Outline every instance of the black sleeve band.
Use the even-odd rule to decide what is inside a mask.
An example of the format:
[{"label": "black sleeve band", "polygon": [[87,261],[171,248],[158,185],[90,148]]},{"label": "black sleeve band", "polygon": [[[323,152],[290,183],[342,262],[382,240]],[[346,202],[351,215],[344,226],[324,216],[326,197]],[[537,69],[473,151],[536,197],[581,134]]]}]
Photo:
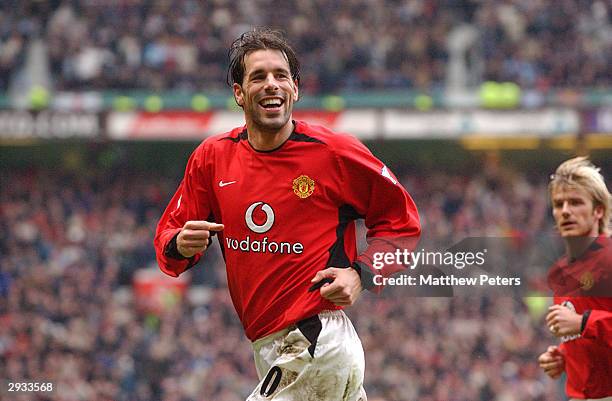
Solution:
[{"label": "black sleeve band", "polygon": [[362,286],[363,289],[370,290],[375,287],[374,280],[374,274],[368,267],[368,266],[358,262],[354,262],[351,267],[357,271],[360,277]]},{"label": "black sleeve band", "polygon": [[586,326],[586,325],[591,313],[591,310],[587,310],[583,313],[582,318],[581,326],[580,333],[582,333],[583,332]]},{"label": "black sleeve band", "polygon": [[[189,260],[190,262],[189,266],[191,267],[194,263],[195,259],[195,255],[188,258],[184,256],[178,251],[177,240],[178,235],[180,231],[169,241],[164,251],[164,255],[167,257],[178,260]],[[217,232],[211,232],[211,236],[208,239],[208,243],[207,247],[211,246],[213,241],[212,238]]]},{"label": "black sleeve band", "polygon": [[361,280],[361,268],[356,262],[354,263],[353,263],[351,267],[357,272]]},{"label": "black sleeve band", "polygon": [[177,244],[177,238],[180,231],[169,241],[164,251],[164,255],[167,257],[178,260],[182,260],[191,259],[184,256],[178,251]]}]

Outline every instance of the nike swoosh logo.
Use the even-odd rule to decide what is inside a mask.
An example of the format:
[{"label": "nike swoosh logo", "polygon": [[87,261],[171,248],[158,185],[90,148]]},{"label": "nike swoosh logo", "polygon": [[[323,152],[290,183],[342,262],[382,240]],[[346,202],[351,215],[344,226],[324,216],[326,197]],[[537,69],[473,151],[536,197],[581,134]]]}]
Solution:
[{"label": "nike swoosh logo", "polygon": [[222,180],[220,180],[219,183],[219,187],[222,187],[236,183],[237,181],[222,182],[224,181]]}]

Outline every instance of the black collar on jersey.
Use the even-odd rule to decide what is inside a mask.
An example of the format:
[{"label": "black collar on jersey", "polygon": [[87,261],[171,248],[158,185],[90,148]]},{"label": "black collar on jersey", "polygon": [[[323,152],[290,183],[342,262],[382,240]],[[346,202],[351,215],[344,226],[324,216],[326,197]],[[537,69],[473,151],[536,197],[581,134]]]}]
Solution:
[{"label": "black collar on jersey", "polygon": [[236,137],[229,136],[221,138],[221,140],[229,140],[235,143],[241,142],[239,141],[248,139],[246,128]]},{"label": "black collar on jersey", "polygon": [[306,134],[297,132],[296,130],[298,125],[296,121],[292,120],[293,125],[293,129],[289,137],[278,146],[276,148],[269,150],[258,150],[253,147],[248,140],[248,135],[246,127],[243,130],[237,137],[228,136],[220,139],[226,139],[236,143],[240,142],[242,140],[246,140],[251,148],[255,151],[259,153],[270,153],[278,150],[283,147],[285,143],[289,141],[296,142],[301,142],[314,143],[325,144],[324,142],[316,138],[310,136]]}]

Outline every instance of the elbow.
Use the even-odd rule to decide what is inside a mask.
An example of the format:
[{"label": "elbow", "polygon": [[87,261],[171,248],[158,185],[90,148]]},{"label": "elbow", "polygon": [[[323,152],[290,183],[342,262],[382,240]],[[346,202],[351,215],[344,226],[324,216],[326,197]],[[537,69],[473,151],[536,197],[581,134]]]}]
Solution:
[{"label": "elbow", "polygon": [[172,277],[177,278],[179,275],[180,274],[173,270],[168,268],[168,267],[158,260],[158,265],[160,270],[165,274]]}]

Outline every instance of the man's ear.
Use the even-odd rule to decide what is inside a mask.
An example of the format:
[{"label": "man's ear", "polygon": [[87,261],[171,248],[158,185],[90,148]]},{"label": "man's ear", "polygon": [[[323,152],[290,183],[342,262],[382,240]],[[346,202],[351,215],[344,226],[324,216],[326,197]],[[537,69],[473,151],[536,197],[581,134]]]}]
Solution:
[{"label": "man's ear", "polygon": [[596,219],[600,220],[603,218],[604,214],[604,206],[600,204],[594,206],[594,210],[593,212],[595,218],[596,216]]},{"label": "man's ear", "polygon": [[299,91],[298,80],[293,80],[294,84],[294,96],[293,101],[296,102],[299,100]]},{"label": "man's ear", "polygon": [[238,83],[233,83],[232,87],[235,101],[240,107],[243,107],[244,103],[244,96],[242,88]]}]

